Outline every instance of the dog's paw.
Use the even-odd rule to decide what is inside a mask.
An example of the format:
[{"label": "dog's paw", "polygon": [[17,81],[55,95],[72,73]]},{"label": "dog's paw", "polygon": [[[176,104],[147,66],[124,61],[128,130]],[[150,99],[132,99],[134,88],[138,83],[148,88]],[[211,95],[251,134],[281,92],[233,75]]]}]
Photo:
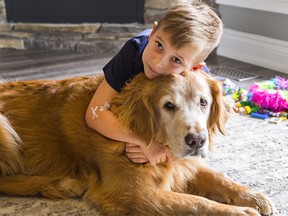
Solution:
[{"label": "dog's paw", "polygon": [[221,204],[219,204],[216,208],[212,209],[212,212],[209,212],[206,214],[205,215],[225,216],[261,216],[261,215],[257,210],[250,207],[243,207],[231,205]]},{"label": "dog's paw", "polygon": [[66,196],[73,198],[74,197],[81,197],[87,189],[86,183],[85,185],[82,181],[75,179],[65,178],[58,182],[58,186],[59,190],[60,190],[66,194]]},{"label": "dog's paw", "polygon": [[237,205],[245,206],[253,208],[257,210],[261,215],[266,216],[272,215],[276,210],[271,200],[265,195],[263,193],[251,190],[249,190],[241,194],[239,194],[239,197],[236,202],[236,200],[234,200],[234,204]]},{"label": "dog's paw", "polygon": [[229,211],[229,216],[234,216],[232,215],[239,216],[261,216],[258,211],[252,208],[246,207],[237,207],[230,213]]}]

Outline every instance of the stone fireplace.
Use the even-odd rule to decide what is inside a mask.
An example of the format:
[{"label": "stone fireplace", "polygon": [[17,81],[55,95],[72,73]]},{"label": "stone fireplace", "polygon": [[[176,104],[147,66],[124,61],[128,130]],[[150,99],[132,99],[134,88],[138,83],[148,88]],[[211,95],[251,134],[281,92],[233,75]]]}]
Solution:
[{"label": "stone fireplace", "polygon": [[[147,28],[151,28],[154,21],[159,19],[160,17],[174,0],[142,0],[144,5],[143,22],[129,22],[125,23],[103,22],[84,22],[80,23],[74,22],[65,23],[67,22],[59,23],[53,22],[49,23],[33,22],[11,22],[7,21],[6,14],[5,0],[0,0],[0,48],[7,48],[33,50],[37,49],[44,50],[70,50],[82,52],[94,51],[99,53],[104,52],[117,52],[126,40],[143,30]],[[215,0],[205,0],[210,6],[216,8]]]}]

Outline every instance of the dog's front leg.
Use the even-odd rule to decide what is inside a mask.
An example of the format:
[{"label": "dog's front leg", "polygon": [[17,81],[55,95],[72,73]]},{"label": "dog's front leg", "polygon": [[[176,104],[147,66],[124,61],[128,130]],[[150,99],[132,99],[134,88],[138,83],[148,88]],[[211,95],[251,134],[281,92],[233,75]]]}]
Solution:
[{"label": "dog's front leg", "polygon": [[241,185],[235,182],[223,174],[212,170],[205,167],[201,167],[197,172],[195,179],[191,180],[188,185],[188,192],[192,194],[196,194],[219,202],[226,203],[231,205],[244,206],[253,208],[259,211],[263,215],[271,215],[273,212],[273,204],[270,199],[260,192],[252,190],[251,188]]},{"label": "dog's front leg", "polygon": [[224,204],[213,201],[203,197],[194,195],[181,193],[159,189],[156,189],[152,187],[143,187],[141,184],[142,188],[138,187],[122,193],[117,190],[117,193],[107,190],[102,190],[90,188],[84,198],[98,207],[101,213],[105,215],[118,216],[128,215],[135,216],[141,215],[142,216],[196,216],[261,216],[258,212],[252,208],[248,207],[242,207]]},{"label": "dog's front leg", "polygon": [[133,204],[128,207],[135,207],[129,211],[127,215],[143,215],[148,216],[152,215],[163,216],[194,216],[198,215],[205,216],[261,216],[258,212],[252,208],[248,207],[242,207],[230,205],[222,204],[208,199],[200,196],[193,195],[174,192],[161,190],[157,190],[155,191],[151,191],[150,193],[135,199]]}]

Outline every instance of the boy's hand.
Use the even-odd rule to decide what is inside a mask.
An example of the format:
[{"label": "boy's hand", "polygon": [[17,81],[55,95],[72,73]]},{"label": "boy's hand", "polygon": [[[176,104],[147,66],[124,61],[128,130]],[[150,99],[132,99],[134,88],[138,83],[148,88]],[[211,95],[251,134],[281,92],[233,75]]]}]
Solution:
[{"label": "boy's hand", "polygon": [[126,146],[126,155],[132,162],[137,163],[144,163],[149,161],[149,163],[153,166],[154,166],[159,163],[169,161],[167,162],[174,160],[174,157],[167,146],[161,144],[155,141],[153,141],[147,146],[141,147],[135,144],[127,143]]},{"label": "boy's hand", "polygon": [[139,145],[131,143],[126,143],[125,154],[132,162],[137,163],[145,163],[149,161],[143,152]]}]

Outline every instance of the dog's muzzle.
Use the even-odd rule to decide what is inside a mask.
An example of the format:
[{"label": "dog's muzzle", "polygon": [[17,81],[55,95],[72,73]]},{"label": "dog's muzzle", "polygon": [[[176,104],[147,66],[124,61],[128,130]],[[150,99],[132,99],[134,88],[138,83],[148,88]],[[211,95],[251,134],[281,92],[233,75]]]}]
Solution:
[{"label": "dog's muzzle", "polygon": [[187,155],[195,156],[200,155],[203,157],[207,156],[206,155],[201,149],[202,149],[206,142],[207,137],[206,136],[204,132],[200,132],[198,133],[190,133],[185,136],[185,142],[188,147]]}]

